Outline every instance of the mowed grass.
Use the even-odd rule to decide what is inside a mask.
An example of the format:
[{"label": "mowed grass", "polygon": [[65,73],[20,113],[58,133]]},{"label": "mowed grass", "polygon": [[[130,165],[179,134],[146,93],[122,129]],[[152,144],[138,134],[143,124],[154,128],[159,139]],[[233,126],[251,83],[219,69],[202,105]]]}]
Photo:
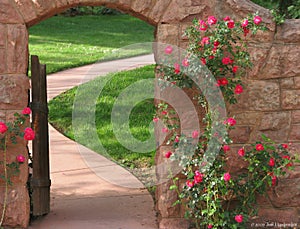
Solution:
[{"label": "mowed grass", "polygon": [[[108,75],[104,77],[99,77],[92,81],[87,83],[80,88],[76,87],[60,95],[49,102],[49,121],[59,130],[71,139],[76,140],[85,145],[89,148],[105,156],[109,155],[112,159],[125,166],[133,168],[137,168],[148,167],[154,164],[155,142],[153,145],[153,149],[149,148],[150,152],[147,153],[133,152],[122,145],[117,139],[114,133],[111,119],[112,115],[112,110],[117,98],[125,91],[127,87],[132,86],[136,87],[135,83],[145,79],[154,79],[154,66],[152,65],[140,68]],[[149,124],[152,123],[153,114],[155,113],[155,107],[153,103],[153,99],[148,99],[140,101],[136,104],[131,104],[130,98],[124,106],[132,107],[129,117],[129,123],[130,129],[128,131],[137,139],[143,142],[147,140],[154,131],[153,128],[149,128]],[[95,96],[95,92],[100,92],[99,98],[97,95],[95,102],[96,112],[90,114],[87,110],[89,109],[88,105],[77,108],[84,113],[84,117],[87,113],[90,115],[95,115],[95,123],[98,137],[104,148],[100,147],[98,142],[90,140],[89,135],[92,130],[93,126],[83,120],[75,134],[72,125],[72,118],[74,99],[78,99],[78,92],[80,92],[83,100],[83,104],[88,104]],[[140,92],[128,96],[138,98],[142,96],[144,88],[141,86]],[[122,116],[123,107],[118,111]],[[154,84],[149,87],[154,87]]]},{"label": "mowed grass", "polygon": [[80,66],[99,61],[108,60],[148,53],[152,51],[150,46],[141,46],[137,48],[129,48],[129,50],[119,52],[118,49],[134,44],[154,41],[154,27],[141,20],[128,15],[103,15],[95,16],[89,15],[85,16],[67,17],[58,15],[50,18],[34,26],[29,29],[29,51],[31,55],[38,55],[42,64],[47,64],[47,73],[51,73],[70,68]]}]

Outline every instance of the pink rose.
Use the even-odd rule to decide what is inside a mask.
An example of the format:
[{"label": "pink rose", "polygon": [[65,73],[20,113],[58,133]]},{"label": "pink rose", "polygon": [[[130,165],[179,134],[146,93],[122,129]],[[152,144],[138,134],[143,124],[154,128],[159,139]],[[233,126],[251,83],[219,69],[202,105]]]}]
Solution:
[{"label": "pink rose", "polygon": [[264,150],[264,146],[261,144],[257,144],[255,148],[256,148],[257,151],[261,151]]},{"label": "pink rose", "polygon": [[235,221],[239,223],[242,223],[243,221],[243,216],[240,214],[235,216]]},{"label": "pink rose", "polygon": [[194,186],[194,181],[188,180],[187,179],[186,185],[191,188]]},{"label": "pink rose", "polygon": [[192,138],[196,139],[197,138],[199,137],[199,132],[196,130],[192,132]]},{"label": "pink rose", "polygon": [[168,128],[162,128],[162,132],[164,133],[168,133]]},{"label": "pink rose", "polygon": [[270,158],[269,162],[269,166],[274,167],[275,165],[275,159],[274,158]]},{"label": "pink rose", "polygon": [[230,146],[228,145],[224,145],[223,148],[224,152],[226,152],[230,150]]},{"label": "pink rose", "polygon": [[206,65],[206,59],[205,58],[201,58],[201,61],[203,65]]},{"label": "pink rose", "polygon": [[201,183],[203,181],[203,177],[204,175],[198,171],[195,171],[194,182],[196,184]]},{"label": "pink rose", "polygon": [[34,140],[35,136],[35,135],[34,131],[30,128],[26,128],[24,131],[24,139],[27,140]]},{"label": "pink rose", "polygon": [[213,25],[217,23],[217,19],[213,16],[209,16],[207,22],[209,25]]},{"label": "pink rose", "polygon": [[16,157],[17,162],[22,163],[24,163],[26,159],[23,155],[21,155],[21,154]]},{"label": "pink rose", "polygon": [[231,118],[228,118],[226,122],[227,122],[228,125],[233,126],[236,124],[236,120],[234,118],[230,117]]},{"label": "pink rose", "polygon": [[229,16],[227,16],[222,20],[227,21],[231,20]]},{"label": "pink rose", "polygon": [[172,46],[167,46],[165,49],[165,53],[169,55],[170,54],[171,54],[173,50]]},{"label": "pink rose", "polygon": [[212,223],[211,225],[210,223],[207,227],[208,229],[212,229],[213,227]]},{"label": "pink rose", "polygon": [[237,84],[234,91],[235,94],[241,94],[243,91],[243,87],[239,84]]},{"label": "pink rose", "polygon": [[259,16],[255,16],[253,20],[254,24],[258,25],[262,22],[262,18]]},{"label": "pink rose", "polygon": [[31,109],[28,107],[27,107],[23,109],[22,114],[25,115],[30,115],[31,113]]},{"label": "pink rose", "polygon": [[3,134],[8,130],[8,128],[4,122],[0,122],[0,133]]},{"label": "pink rose", "polygon": [[208,37],[203,37],[201,41],[202,46],[203,45],[208,44],[210,44],[210,38]]},{"label": "pink rose", "polygon": [[228,22],[227,20],[227,26],[230,30],[231,29],[235,27],[235,24],[233,20],[229,20]]},{"label": "pink rose", "polygon": [[154,123],[158,122],[159,118],[158,117],[154,117],[153,120],[153,122],[156,122]]},{"label": "pink rose", "polygon": [[169,151],[165,153],[165,157],[167,158],[171,158],[169,157],[173,154],[171,153],[173,152]]},{"label": "pink rose", "polygon": [[161,112],[162,115],[167,115],[168,113],[168,112],[164,110],[164,111]]},{"label": "pink rose", "polygon": [[182,62],[182,64],[184,67],[188,67],[189,66],[189,62],[187,58],[184,58]]},{"label": "pink rose", "polygon": [[207,25],[205,21],[201,20],[199,20],[199,30],[204,31],[206,31],[208,26]]},{"label": "pink rose", "polygon": [[245,151],[244,148],[242,148],[238,150],[238,155],[242,157],[245,155]]},{"label": "pink rose", "polygon": [[225,173],[223,177],[224,178],[224,182],[225,180],[226,182],[230,180],[231,178],[231,177],[230,173]]},{"label": "pink rose", "polygon": [[244,28],[247,27],[249,22],[248,23],[248,19],[246,19],[242,22],[241,26]]},{"label": "pink rose", "polygon": [[175,63],[174,66],[175,69],[174,70],[175,74],[179,74],[180,72],[180,65],[177,63]]},{"label": "pink rose", "polygon": [[233,60],[229,57],[223,57],[222,59],[222,63],[225,65],[234,63],[233,62]]}]

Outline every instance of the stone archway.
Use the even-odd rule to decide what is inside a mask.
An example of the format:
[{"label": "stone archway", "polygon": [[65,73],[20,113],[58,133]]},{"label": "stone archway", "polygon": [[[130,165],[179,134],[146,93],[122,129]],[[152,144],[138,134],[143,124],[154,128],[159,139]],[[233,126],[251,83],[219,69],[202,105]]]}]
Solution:
[{"label": "stone archway", "polygon": [[[246,0],[189,0],[185,1],[175,0],[47,0],[0,0],[1,5],[0,24],[0,119],[5,120],[11,119],[15,110],[20,110],[27,105],[28,97],[29,81],[26,75],[28,66],[28,33],[27,28],[70,7],[81,5],[103,5],[121,10],[148,22],[156,27],[156,41],[175,45],[184,48],[187,44],[187,40],[181,34],[194,18],[205,18],[210,15],[215,15],[220,18],[229,15],[238,19],[244,17],[249,13],[259,11],[268,27],[268,31],[249,41],[255,67],[249,74],[247,79],[248,89],[238,104],[228,108],[231,114],[236,116],[240,124],[232,136],[237,144],[251,143],[259,133],[265,133],[280,142],[291,141],[299,152],[300,146],[300,60],[297,55],[300,49],[300,20],[288,20],[282,25],[276,28],[269,11]],[[271,221],[276,221],[277,218],[284,218],[291,221],[299,221],[298,217],[300,204],[299,189],[295,184],[299,183],[299,166],[293,175],[284,180],[283,185],[278,187],[278,193],[283,194],[276,203],[276,209],[269,204],[263,203],[260,214]],[[182,218],[182,209],[178,206],[172,207],[173,201],[176,194],[169,190],[169,183],[157,186],[157,209],[160,217],[160,228],[187,228],[185,222]],[[26,186],[28,168],[24,166],[20,169],[22,175],[14,182],[14,188],[18,194],[14,202],[9,204],[7,215],[9,219],[7,225],[26,227],[29,219],[29,199]],[[162,145],[158,150],[156,161],[157,165],[164,160],[163,155],[165,149]],[[18,146],[18,153],[27,151],[24,143]],[[235,112],[238,107],[240,112]],[[289,192],[285,192],[288,188]]]}]

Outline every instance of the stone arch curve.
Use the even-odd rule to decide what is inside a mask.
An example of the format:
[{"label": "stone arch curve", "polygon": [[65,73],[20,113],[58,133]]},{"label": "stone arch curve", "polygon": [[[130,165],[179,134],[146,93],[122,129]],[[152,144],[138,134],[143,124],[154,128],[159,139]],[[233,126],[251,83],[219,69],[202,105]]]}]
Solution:
[{"label": "stone arch curve", "polygon": [[[143,20],[156,27],[155,41],[172,44],[184,48],[188,42],[182,35],[185,28],[191,24],[193,18],[205,18],[210,15],[215,15],[219,18],[229,15],[238,19],[258,10],[269,30],[263,34],[259,34],[249,41],[251,53],[253,57],[254,67],[248,74],[246,81],[248,88],[238,104],[228,108],[229,112],[237,117],[238,121],[241,123],[233,134],[233,138],[239,145],[251,142],[261,133],[267,134],[277,141],[291,141],[299,153],[300,147],[300,61],[298,55],[300,48],[300,20],[288,20],[282,25],[276,27],[272,20],[272,15],[268,10],[258,6],[248,0],[127,0],[0,0],[0,95],[0,120],[7,120],[11,118],[16,110],[21,110],[27,105],[28,97],[29,81],[26,75],[28,66],[28,28],[43,20],[71,7],[82,5],[98,6],[102,5],[121,10]],[[297,221],[300,203],[299,192],[296,185],[300,181],[299,168],[293,176],[284,181],[284,187],[280,186],[277,191],[283,194],[281,199],[275,201],[276,209],[267,204],[263,205],[261,213],[271,221],[275,221],[280,218]],[[179,206],[172,207],[175,194],[169,190],[169,183],[164,183],[157,188],[157,200],[156,207],[159,213],[160,228],[187,228],[187,223],[180,217],[184,214]],[[26,186],[27,176],[23,175],[16,179],[14,187],[20,194],[20,198],[9,207],[14,210],[7,213],[9,217],[9,226],[27,227],[29,218],[29,200]],[[158,150],[156,163],[160,163],[164,160],[163,156],[165,149],[162,145]],[[26,147],[23,143],[18,146],[20,150],[26,152]],[[26,174],[28,168],[23,166],[20,174]],[[11,152],[13,156],[15,152]],[[287,194],[286,190],[290,190]]]}]

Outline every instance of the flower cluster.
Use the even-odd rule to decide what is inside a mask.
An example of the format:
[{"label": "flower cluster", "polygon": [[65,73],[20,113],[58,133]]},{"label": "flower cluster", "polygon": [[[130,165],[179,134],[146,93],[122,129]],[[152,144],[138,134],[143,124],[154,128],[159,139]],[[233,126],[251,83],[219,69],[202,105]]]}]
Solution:
[{"label": "flower cluster", "polygon": [[[17,137],[20,137],[27,141],[33,140],[35,137],[35,133],[32,128],[28,127],[23,130],[25,131],[21,131],[22,127],[26,123],[26,119],[30,117],[31,112],[31,108],[27,107],[22,110],[21,114],[17,113],[14,114],[15,118],[14,122],[10,122],[6,123],[4,122],[0,122],[0,149],[3,150],[5,157],[4,156],[5,160],[4,159],[3,164],[7,166],[7,168],[12,168],[16,171],[10,171],[9,175],[10,174],[14,174],[15,175],[18,173],[19,169],[19,164],[23,163],[26,161],[26,157],[22,154],[18,154],[16,157],[14,162],[8,163],[7,163],[6,159],[6,155],[7,147],[8,149],[10,143],[16,144],[17,142]],[[10,177],[8,176],[3,175],[0,177],[7,181],[6,182],[10,183]]]},{"label": "flower cluster", "polygon": [[[175,203],[186,204],[186,217],[193,219],[197,227],[204,228],[242,228],[248,220],[256,214],[256,200],[257,194],[265,194],[267,190],[277,185],[279,177],[285,174],[287,169],[292,169],[294,161],[288,150],[288,144],[280,144],[279,146],[263,135],[262,140],[251,145],[246,145],[237,150],[234,156],[236,160],[242,160],[246,165],[246,171],[239,174],[232,173],[229,164],[232,156],[229,152],[233,151],[230,146],[233,142],[230,138],[228,133],[238,123],[233,116],[221,121],[220,106],[208,106],[201,91],[197,97],[201,106],[205,108],[206,114],[203,120],[206,127],[203,131],[195,130],[185,135],[179,135],[179,120],[174,119],[176,113],[167,103],[158,104],[158,112],[153,121],[157,123],[160,119],[165,125],[161,131],[170,137],[166,143],[173,146],[174,150],[166,152],[164,156],[168,160],[177,160],[183,168],[182,172],[187,178],[184,187],[170,186],[177,190],[179,198]],[[237,22],[229,16],[219,20],[214,16],[210,16],[205,20],[194,20],[192,26],[186,30],[185,34],[189,39],[190,43],[187,54],[182,60],[172,60],[173,47],[169,45],[165,47],[166,62],[171,60],[172,64],[159,66],[161,88],[174,85],[184,88],[195,88],[195,83],[187,75],[190,69],[194,76],[197,69],[201,69],[194,65],[194,57],[216,77],[215,87],[221,90],[225,100],[232,104],[237,102],[238,95],[244,92],[244,86],[241,78],[252,65],[250,61],[250,55],[247,50],[247,37],[259,30],[264,30],[261,16],[254,14]],[[212,124],[214,120],[218,120],[214,126]],[[200,73],[198,77],[205,78]],[[216,94],[214,90],[211,94]]]}]

